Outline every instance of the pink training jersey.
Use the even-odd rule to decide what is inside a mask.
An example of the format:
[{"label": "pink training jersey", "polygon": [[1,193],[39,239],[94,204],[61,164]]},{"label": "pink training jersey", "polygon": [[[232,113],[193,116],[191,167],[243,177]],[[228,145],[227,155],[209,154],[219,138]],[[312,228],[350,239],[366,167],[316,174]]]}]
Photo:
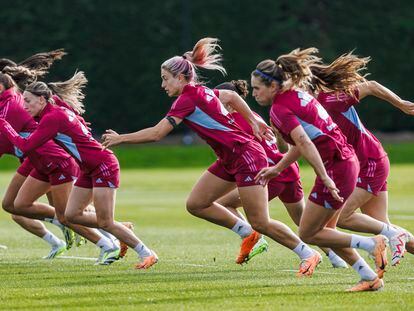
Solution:
[{"label": "pink training jersey", "polygon": [[[29,158],[31,163],[38,171],[46,174],[55,168],[57,159],[67,159],[71,157],[64,150],[51,140],[45,142],[36,150],[32,150],[25,152],[15,146],[6,135],[2,134],[0,137],[0,156],[3,154],[10,154],[18,157],[21,161],[26,156]],[[36,129],[37,125],[33,118],[24,110],[23,103],[23,96],[13,88],[9,88],[0,95],[0,119],[6,120],[15,133],[23,137],[27,137]]]},{"label": "pink training jersey", "polygon": [[199,85],[186,85],[183,90],[182,94],[176,99],[167,115],[176,117],[182,119],[184,123],[197,133],[203,139],[211,146],[219,158],[225,161],[231,158],[232,152],[234,152],[235,148],[248,142],[254,140],[253,136],[243,131],[235,122],[231,115],[224,107],[212,89]]},{"label": "pink training jersey", "polygon": [[25,153],[41,147],[48,140],[53,139],[66,149],[77,161],[81,169],[86,173],[91,172],[107,160],[112,161],[113,153],[108,150],[102,150],[102,145],[96,141],[86,127],[79,121],[74,112],[66,108],[50,104],[47,104],[39,116],[40,119],[38,127],[29,137],[24,138],[20,137],[12,127],[6,122],[2,122],[0,129],[12,142],[15,145]]},{"label": "pink training jersey", "polygon": [[[259,142],[262,146],[266,153],[269,165],[274,166],[283,158],[283,154],[278,150],[275,137],[274,140],[270,141],[263,139]],[[295,162],[279,174],[279,175],[273,179],[278,182],[292,182],[296,181],[300,179],[299,172],[299,168],[297,162]],[[241,114],[237,112],[233,112],[231,115],[239,126],[245,131],[251,135],[254,135],[251,127]],[[260,118],[264,122],[260,116],[255,113],[256,117]]]},{"label": "pink training jersey", "polygon": [[353,94],[348,94],[344,92],[338,93],[328,93],[320,92],[317,99],[326,110],[347,138],[347,141],[354,147],[356,155],[361,163],[371,159],[375,160],[383,158],[387,155],[378,139],[369,131],[365,127],[359,118],[354,106],[359,103],[359,93],[357,88]]},{"label": "pink training jersey", "polygon": [[270,113],[271,120],[283,136],[286,141],[291,144],[295,144],[289,133],[298,126],[301,125],[318,150],[323,162],[335,160],[343,160],[351,158],[354,154],[353,148],[346,141],[345,137],[338,127],[332,120],[326,111],[318,101],[306,92],[291,90],[276,95],[273,101]]}]

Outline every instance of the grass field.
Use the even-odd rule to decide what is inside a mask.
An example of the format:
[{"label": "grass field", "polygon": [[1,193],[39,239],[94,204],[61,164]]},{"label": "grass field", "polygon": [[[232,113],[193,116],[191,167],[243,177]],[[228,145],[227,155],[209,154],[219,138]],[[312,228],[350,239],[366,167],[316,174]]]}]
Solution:
[{"label": "grass field", "polygon": [[[84,309],[109,310],[119,309],[126,310],[206,310],[305,310],[414,310],[414,257],[408,254],[400,266],[389,269],[385,276],[386,287],[382,292],[351,294],[343,292],[359,279],[353,269],[339,270],[331,268],[327,257],[311,279],[298,279],[294,276],[300,260],[292,252],[270,241],[270,251],[254,259],[249,265],[239,266],[233,263],[241,240],[231,232],[193,217],[185,211],[184,204],[186,196],[203,169],[152,169],[148,170],[123,170],[122,175],[122,185],[118,194],[117,219],[133,221],[136,226],[136,231],[146,244],[157,251],[161,261],[150,271],[136,271],[132,269],[136,257],[131,251],[125,259],[110,266],[94,266],[92,260],[72,259],[59,259],[48,261],[41,259],[49,250],[46,243],[20,229],[5,212],[0,212],[0,243],[8,246],[7,250],[0,250],[0,310]],[[414,232],[414,165],[393,165],[389,183],[391,220]],[[98,249],[89,244],[80,248],[68,251],[64,256],[97,257]],[[271,205],[272,216],[294,226],[281,204],[276,199]],[[310,168],[303,168],[302,175],[306,191],[312,182],[313,176]],[[0,194],[4,190],[12,174],[11,172],[0,172]],[[54,232],[61,234],[52,226]]]}]

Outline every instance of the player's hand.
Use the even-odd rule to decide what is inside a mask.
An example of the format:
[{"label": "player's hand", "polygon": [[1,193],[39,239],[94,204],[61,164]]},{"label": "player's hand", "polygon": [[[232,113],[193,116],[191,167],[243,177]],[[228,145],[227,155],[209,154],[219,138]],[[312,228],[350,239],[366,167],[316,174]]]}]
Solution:
[{"label": "player's hand", "polygon": [[340,202],[344,202],[344,198],[339,195],[339,190],[336,186],[333,180],[328,176],[327,176],[323,179],[322,180],[324,184],[330,192],[333,198],[338,201]]},{"label": "player's hand", "polygon": [[106,149],[112,146],[118,145],[118,144],[122,143],[122,140],[120,135],[116,132],[110,129],[105,131],[107,132],[101,136],[103,141],[102,143],[103,149]]},{"label": "player's hand", "polygon": [[276,168],[274,165],[273,167],[269,167],[261,169],[259,173],[255,176],[255,181],[260,184],[264,186],[266,186],[270,180],[278,176],[280,173]]},{"label": "player's hand", "polygon": [[272,140],[273,136],[272,130],[271,129],[265,122],[261,120],[256,118],[254,123],[252,124],[252,128],[254,136],[258,138],[260,142],[263,139],[268,140]]},{"label": "player's hand", "polygon": [[400,103],[399,108],[406,114],[410,115],[414,115],[414,103],[411,102],[406,100],[402,100]]}]

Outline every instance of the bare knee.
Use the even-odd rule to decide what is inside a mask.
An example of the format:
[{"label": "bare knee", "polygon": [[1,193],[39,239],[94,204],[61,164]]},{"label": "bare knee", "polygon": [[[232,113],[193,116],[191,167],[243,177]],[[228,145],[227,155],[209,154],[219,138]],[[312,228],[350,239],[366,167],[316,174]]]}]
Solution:
[{"label": "bare knee", "polygon": [[298,233],[301,240],[306,243],[311,244],[315,244],[315,235],[323,228],[321,227],[317,227],[309,228],[299,227],[299,231]]},{"label": "bare knee", "polygon": [[23,199],[20,199],[18,196],[14,201],[14,208],[16,211],[23,210],[29,208],[33,205],[33,202],[29,202]]},{"label": "bare knee", "polygon": [[110,232],[113,227],[115,223],[114,223],[113,219],[97,219],[98,228],[102,229],[106,231]]},{"label": "bare knee", "polygon": [[14,221],[18,223],[20,223],[24,217],[22,216],[17,215],[13,214],[12,213],[11,217],[13,220]]},{"label": "bare knee", "polygon": [[260,233],[265,234],[267,233],[269,224],[269,220],[263,219],[259,219],[257,220],[250,220],[250,223],[253,229],[254,230]]},{"label": "bare knee", "polygon": [[[73,223],[77,223],[77,218],[83,215],[80,214],[75,211],[67,209],[64,213],[63,219],[64,218],[66,222]],[[59,215],[58,217],[58,218],[60,222]]]},{"label": "bare knee", "polygon": [[186,204],[186,208],[189,213],[193,215],[197,215],[204,209],[208,207],[208,205],[201,202],[197,200],[192,200],[194,199],[188,198]]},{"label": "bare knee", "polygon": [[14,209],[14,206],[13,201],[7,200],[3,200],[2,202],[2,206],[3,210],[4,210],[9,213],[13,213]]}]

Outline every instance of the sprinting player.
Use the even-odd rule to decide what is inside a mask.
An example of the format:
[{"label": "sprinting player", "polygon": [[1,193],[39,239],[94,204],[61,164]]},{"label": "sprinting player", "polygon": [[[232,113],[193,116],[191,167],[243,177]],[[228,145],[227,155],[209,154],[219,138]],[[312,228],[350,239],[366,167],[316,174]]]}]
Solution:
[{"label": "sprinting player", "polygon": [[[70,227],[93,243],[98,244],[102,237],[95,231],[85,227],[72,224],[67,222],[64,217],[68,194],[71,190],[73,181],[79,174],[79,168],[74,159],[53,141],[47,141],[37,149],[23,152],[12,145],[5,135],[1,135],[0,142],[2,153],[9,153],[23,158],[23,154],[27,157],[10,183],[3,202],[3,208],[13,214],[48,221],[64,229],[63,225]],[[10,122],[13,129],[18,131],[23,136],[29,136],[38,126],[31,116],[23,109],[23,96],[17,91],[15,83],[11,76],[7,74],[0,73],[0,100],[1,118]],[[26,226],[38,236],[44,233],[43,237],[53,245],[51,252],[46,258],[52,259],[69,246],[65,246],[46,231],[37,223],[27,223],[27,219],[19,220],[26,222]],[[51,195],[53,206],[35,201],[49,191]],[[17,75],[20,69],[22,75],[28,72],[25,68],[16,67],[12,73]]]},{"label": "sprinting player", "polygon": [[[344,206],[338,221],[339,227],[355,231],[384,235],[388,237],[392,255],[392,265],[398,264],[404,255],[405,245],[410,235],[406,230],[393,226],[389,221],[387,209],[388,205],[387,179],[389,172],[389,159],[380,142],[371,132],[367,130],[361,121],[354,107],[362,99],[369,95],[377,97],[390,103],[409,114],[414,115],[414,104],[404,101],[395,94],[380,84],[374,81],[367,81],[359,72],[365,68],[370,58],[361,58],[349,53],[341,56],[329,65],[317,64],[310,67],[314,76],[312,87],[319,101],[345,135],[349,144],[353,146],[359,161],[361,169],[359,173],[356,187]],[[411,241],[410,251],[413,252],[414,241]],[[363,213],[354,213],[359,207]],[[377,273],[381,275],[385,272],[381,270]]]},{"label": "sprinting player", "polygon": [[[119,164],[113,153],[108,150],[103,150],[101,145],[94,139],[85,125],[79,120],[74,112],[66,108],[55,105],[53,95],[57,96],[76,111],[83,110],[82,100],[84,96],[82,90],[87,81],[82,72],[78,72],[70,80],[63,82],[46,84],[42,82],[34,82],[27,87],[24,93],[24,107],[34,117],[39,118],[39,124],[36,130],[29,136],[25,138],[20,137],[12,127],[4,119],[0,119],[0,131],[21,150],[25,153],[38,149],[48,140],[53,139],[65,148],[79,162],[81,173],[69,195],[65,216],[68,222],[93,228],[100,228],[110,233],[136,251],[143,261],[136,265],[136,269],[147,269],[158,261],[157,255],[143,244],[129,228],[113,220],[116,189],[119,185]],[[119,259],[119,248],[113,247],[103,259],[106,264]],[[93,201],[96,214],[85,210],[91,201]]]},{"label": "sprinting player", "polygon": [[367,237],[340,232],[330,227],[334,226],[344,203],[351,194],[355,187],[359,170],[358,162],[352,147],[346,141],[345,137],[323,107],[310,95],[302,90],[307,88],[312,76],[309,68],[310,64],[320,60],[313,55],[318,51],[312,48],[304,50],[297,49],[288,54],[280,56],[275,60],[264,60],[257,65],[251,76],[251,83],[253,90],[253,95],[258,103],[264,106],[271,106],[270,116],[272,121],[287,142],[292,146],[279,163],[272,167],[263,169],[257,174],[256,179],[266,183],[278,175],[301,155],[307,159],[314,169],[317,176],[315,183],[309,197],[299,225],[299,234],[303,241],[323,247],[329,247],[349,264],[361,277],[361,281],[348,291],[368,291],[377,290],[383,287],[383,282],[364,260],[353,248],[360,248],[366,250],[374,256],[377,266],[384,266],[386,262],[386,248],[387,238],[383,236]]},{"label": "sprinting player", "polygon": [[[305,204],[304,196],[299,173],[299,166],[295,161],[282,172],[268,183],[268,198],[269,202],[275,198],[278,197],[285,207],[289,215],[296,225],[299,226],[300,220]],[[283,158],[283,154],[279,152],[277,142],[280,144],[283,139],[280,137],[275,137],[271,140],[264,139],[260,142],[266,153],[269,166],[277,164]],[[237,188],[218,200],[216,202],[224,206],[238,217],[244,219],[243,215],[236,209],[242,206]],[[248,96],[248,82],[244,80],[234,80],[220,84],[214,88],[220,90],[225,89],[235,91],[244,99]],[[330,249],[321,248],[328,257],[331,263],[334,268],[348,268],[347,263]],[[250,126],[239,113],[235,111],[230,107],[226,105],[226,109],[231,113],[233,118],[240,126],[243,130],[252,135],[252,130]],[[262,238],[255,246],[249,255],[248,260],[267,249],[267,242]],[[254,114],[259,118],[259,114]]]},{"label": "sprinting player", "polygon": [[[214,91],[200,84],[196,71],[201,68],[216,70],[224,74],[225,70],[220,63],[221,55],[215,52],[219,47],[215,38],[205,38],[198,41],[192,51],[187,52],[182,56],[175,56],[165,61],[161,66],[162,87],[170,97],[177,97],[166,117],[153,127],[144,129],[134,133],[120,135],[110,129],[104,136],[103,146],[108,147],[122,143],[141,143],[157,141],[163,138],[179,124],[183,122],[200,135],[213,149],[218,157],[217,161],[205,171],[192,190],[186,203],[188,211],[193,215],[232,230],[243,239],[240,252],[235,262],[241,264],[245,262],[254,246],[263,234],[294,251],[302,260],[298,276],[311,275],[315,267],[319,264],[321,256],[305,244],[285,224],[269,218],[268,207],[267,189],[254,181],[254,176],[262,168],[267,167],[267,157],[261,145],[253,137],[242,130],[224,107],[223,104],[227,104],[240,113],[249,123],[255,136],[264,136],[269,129],[265,123],[254,115],[241,97],[235,92],[226,90]],[[237,217],[224,207],[215,201],[235,188],[237,187],[249,223]]]}]

